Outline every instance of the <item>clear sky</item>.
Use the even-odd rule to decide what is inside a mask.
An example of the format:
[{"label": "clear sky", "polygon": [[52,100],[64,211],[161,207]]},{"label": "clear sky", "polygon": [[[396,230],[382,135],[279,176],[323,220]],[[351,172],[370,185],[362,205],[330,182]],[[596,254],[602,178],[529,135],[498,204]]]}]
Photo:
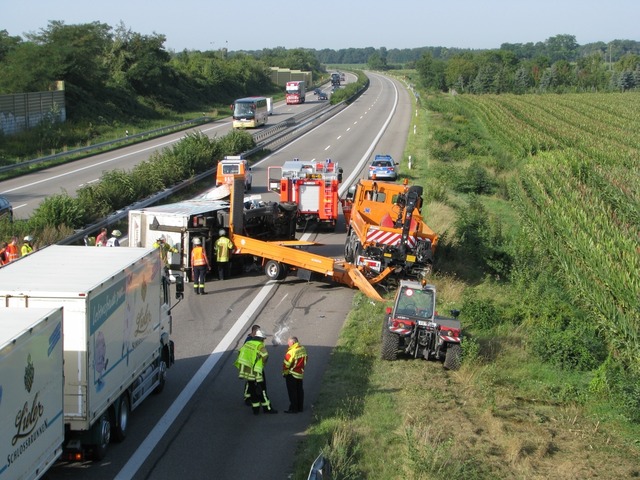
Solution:
[{"label": "clear sky", "polygon": [[287,49],[297,48],[332,49],[373,47],[408,48],[436,46],[479,49],[498,48],[503,43],[535,43],[560,34],[574,35],[578,44],[623,39],[640,41],[640,0],[387,0],[323,0],[315,2],[238,0],[155,0],[111,0],[106,2],[86,0],[0,0],[0,30],[6,30],[11,36],[20,36],[46,28],[50,20],[59,20],[68,25],[98,21],[114,28],[122,22],[129,30],[146,35],[156,33],[166,35],[165,47],[169,50],[214,50],[227,47],[230,51],[283,47]]}]

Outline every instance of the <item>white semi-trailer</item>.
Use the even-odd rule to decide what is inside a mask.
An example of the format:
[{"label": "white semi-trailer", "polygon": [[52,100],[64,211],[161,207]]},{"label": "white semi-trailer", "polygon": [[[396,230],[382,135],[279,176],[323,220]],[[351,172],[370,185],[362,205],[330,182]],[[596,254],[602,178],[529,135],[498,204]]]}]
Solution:
[{"label": "white semi-trailer", "polygon": [[[100,248],[54,245],[43,249],[0,268],[0,307],[45,308],[62,308],[64,319],[64,422],[66,427],[65,458],[82,459],[87,453],[94,459],[102,459],[111,440],[121,441],[126,437],[130,414],[151,392],[163,390],[168,367],[172,365],[174,357],[171,327],[169,284],[157,249],[125,247]],[[177,296],[182,294],[177,287]]]}]

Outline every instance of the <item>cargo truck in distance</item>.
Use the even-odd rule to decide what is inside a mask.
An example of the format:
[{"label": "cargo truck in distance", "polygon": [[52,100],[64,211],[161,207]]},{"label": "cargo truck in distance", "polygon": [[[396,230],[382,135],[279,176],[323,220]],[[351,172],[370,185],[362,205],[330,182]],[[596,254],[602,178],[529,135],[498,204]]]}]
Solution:
[{"label": "cargo truck in distance", "polygon": [[286,83],[285,95],[287,105],[305,103],[306,89],[306,85],[305,81],[290,81]]},{"label": "cargo truck in distance", "polygon": [[63,414],[63,317],[62,308],[49,309],[31,308],[2,308],[0,312],[0,479],[32,480],[41,478],[62,453],[65,430]]},{"label": "cargo truck in distance", "polygon": [[[64,384],[64,405],[65,443],[62,457],[71,460],[90,458],[97,460],[104,458],[110,441],[123,441],[128,433],[130,413],[152,392],[161,392],[165,384],[167,371],[174,362],[174,346],[171,336],[172,325],[170,287],[158,250],[132,247],[104,248],[52,245],[0,268],[0,307],[5,308],[22,308],[26,312],[34,308],[63,308]],[[176,297],[181,299],[183,287],[179,279],[176,283]]]}]

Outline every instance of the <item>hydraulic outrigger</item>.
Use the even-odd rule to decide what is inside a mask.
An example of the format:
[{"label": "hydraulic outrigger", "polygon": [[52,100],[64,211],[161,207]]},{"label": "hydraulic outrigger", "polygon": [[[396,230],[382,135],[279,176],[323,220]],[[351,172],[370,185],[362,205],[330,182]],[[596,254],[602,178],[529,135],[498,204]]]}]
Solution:
[{"label": "hydraulic outrigger", "polygon": [[373,277],[366,276],[364,269],[344,260],[335,259],[319,255],[299,249],[300,247],[313,245],[313,242],[294,240],[269,242],[255,239],[236,233],[243,231],[244,224],[243,209],[234,208],[235,205],[243,205],[243,194],[244,188],[242,176],[234,179],[231,191],[231,207],[229,225],[230,238],[236,247],[236,254],[247,254],[263,258],[265,273],[271,279],[276,280],[283,279],[289,270],[296,269],[319,273],[337,283],[357,288],[370,298],[377,301],[385,301],[373,286],[391,274],[394,269],[390,267]]}]

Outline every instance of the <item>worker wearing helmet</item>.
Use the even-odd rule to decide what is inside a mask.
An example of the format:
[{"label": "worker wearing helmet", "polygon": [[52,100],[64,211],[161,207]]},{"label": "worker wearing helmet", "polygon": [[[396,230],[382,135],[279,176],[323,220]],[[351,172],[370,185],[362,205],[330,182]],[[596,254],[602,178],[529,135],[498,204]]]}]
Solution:
[{"label": "worker wearing helmet", "polygon": [[107,241],[106,247],[119,247],[120,245],[119,239],[122,235],[121,231],[117,229],[116,229],[111,232],[111,236]]},{"label": "worker wearing helmet", "polygon": [[219,237],[215,243],[216,260],[218,269],[218,277],[220,281],[230,276],[230,257],[234,247],[234,245],[231,240],[227,237],[224,229],[219,229]]},{"label": "worker wearing helmet", "polygon": [[254,414],[259,415],[261,406],[264,413],[273,414],[278,413],[272,407],[266,391],[266,385],[264,375],[264,368],[268,359],[268,353],[264,343],[267,335],[259,328],[253,335],[251,339],[245,342],[238,353],[238,357],[234,363],[239,372],[239,378],[246,381],[248,385],[249,399]]},{"label": "worker wearing helmet", "polygon": [[163,236],[157,238],[156,242],[154,242],[153,247],[159,249],[160,255],[162,261],[164,266],[168,268],[170,265],[169,257],[169,253],[178,253],[177,249],[168,244]]},{"label": "worker wearing helmet", "polygon": [[205,251],[202,245],[202,240],[197,237],[192,240],[193,246],[191,253],[192,279],[193,277],[194,292],[197,294],[205,294],[205,279],[207,271],[210,270],[210,265]]},{"label": "worker wearing helmet", "polygon": [[28,235],[24,237],[23,242],[24,242],[22,246],[21,247],[21,256],[25,256],[33,252],[33,237],[30,235]]}]

